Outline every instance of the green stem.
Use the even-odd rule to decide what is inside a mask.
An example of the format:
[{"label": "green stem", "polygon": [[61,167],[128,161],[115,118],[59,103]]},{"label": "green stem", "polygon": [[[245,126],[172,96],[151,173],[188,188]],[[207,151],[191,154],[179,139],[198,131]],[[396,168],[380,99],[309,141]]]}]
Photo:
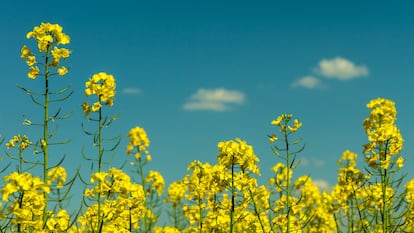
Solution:
[{"label": "green stem", "polygon": [[387,169],[384,169],[384,172],[382,178],[382,200],[383,204],[382,209],[383,227],[383,232],[386,233],[387,231],[389,218],[388,220],[388,209],[386,205],[387,199],[386,194],[387,182],[388,178]]},{"label": "green stem", "polygon": [[290,183],[290,160],[290,155],[289,148],[288,135],[287,130],[284,135],[284,139],[286,147],[286,160],[287,178],[286,176],[287,181],[286,194],[287,198],[286,202],[287,214],[287,233],[290,233],[290,213],[291,207],[290,198],[291,194]]},{"label": "green stem", "polygon": [[[98,141],[99,150],[98,167],[98,172],[101,172],[102,166],[103,148],[103,144],[102,146],[103,140],[103,136],[102,129],[103,131],[102,113],[102,108],[100,108],[99,111],[99,117],[98,122],[99,120],[98,138],[99,142]],[[100,103],[101,99],[99,96],[99,101]]]},{"label": "green stem", "polygon": [[348,228],[348,233],[349,233],[353,232],[354,226],[354,217],[353,219],[354,213],[353,201],[351,198],[350,203],[350,212],[348,212],[348,223],[350,223],[350,226]]},{"label": "green stem", "polygon": [[[102,131],[103,127],[102,122],[102,108],[99,109],[98,130],[98,157],[98,172],[101,172],[102,168],[103,146],[102,144],[103,142],[103,135]],[[103,217],[101,217],[101,194],[102,193],[98,192],[98,214],[97,212],[98,218],[98,231],[99,233],[102,228],[103,222]],[[99,184],[100,190],[102,190],[102,184],[100,181]],[[101,101],[101,99],[99,96],[99,101]]]},{"label": "green stem", "polygon": [[[386,189],[388,185],[388,177],[387,168],[382,168],[380,165],[379,170],[380,168],[381,179],[382,185],[381,183],[382,195],[382,225],[383,233],[386,233],[388,228],[389,221],[388,216],[388,209],[386,205],[387,199],[386,193]],[[387,161],[387,151],[386,146],[385,144],[385,149],[383,144],[381,144],[379,149],[380,156],[383,152],[385,157],[381,158],[381,155],[379,160],[384,159],[382,160]]]},{"label": "green stem", "polygon": [[[141,183],[143,187],[145,199],[145,207],[148,208],[147,201],[147,190],[145,178],[143,170],[143,162],[141,157],[140,156],[138,160],[139,164],[139,171],[138,171],[141,178]],[[148,213],[148,209],[146,209],[145,216],[144,215],[144,220],[145,232],[149,232],[149,226]],[[139,149],[137,146],[138,153],[140,153]]]},{"label": "green stem", "polygon": [[201,197],[199,195],[198,201],[198,205],[200,218],[199,221],[199,233],[202,233],[203,222],[202,221],[203,216],[202,201]]},{"label": "green stem", "polygon": [[[49,165],[48,160],[49,153],[48,152],[48,140],[49,136],[48,133],[49,111],[49,65],[48,63],[51,45],[48,45],[45,57],[45,81],[44,104],[44,108],[43,131],[43,138],[41,142],[41,144],[43,152],[43,176],[44,182],[47,186],[48,182],[48,169]],[[44,192],[44,199],[45,207],[43,211],[43,223],[45,223],[47,218],[47,213],[48,196],[46,192]]]},{"label": "green stem", "polygon": [[252,200],[255,213],[255,214],[257,217],[260,224],[261,228],[263,232],[264,233],[265,231],[265,230],[262,219],[261,220],[260,214],[255,201],[254,198],[253,194],[250,188],[248,188],[249,193]]},{"label": "green stem", "polygon": [[230,220],[230,233],[234,232],[233,231],[234,225],[234,215],[235,203],[235,199],[234,192],[235,194],[234,185],[234,157],[232,157],[231,172],[231,203]]},{"label": "green stem", "polygon": [[19,147],[19,170],[18,168],[19,174],[21,174],[23,173],[23,151],[21,147],[21,144]]}]

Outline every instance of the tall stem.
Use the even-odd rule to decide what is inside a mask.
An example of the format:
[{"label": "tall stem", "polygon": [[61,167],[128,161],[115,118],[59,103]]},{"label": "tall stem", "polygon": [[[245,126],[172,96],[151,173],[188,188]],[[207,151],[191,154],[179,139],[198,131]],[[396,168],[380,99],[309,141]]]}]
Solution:
[{"label": "tall stem", "polygon": [[[103,140],[103,136],[102,131],[103,127],[102,118],[102,108],[100,108],[99,111],[99,116],[98,123],[99,121],[98,138],[99,142],[98,143],[99,150],[98,167],[98,172],[101,172],[102,168],[102,164],[103,150],[103,144],[102,146]],[[101,99],[99,96],[99,101],[100,103]]]},{"label": "tall stem", "polygon": [[[387,232],[388,222],[389,222],[388,215],[388,209],[386,205],[387,199],[386,193],[386,189],[388,184],[388,179],[387,168],[381,168],[380,166],[380,169],[383,169],[383,173],[381,174],[382,188],[382,219],[383,233],[385,233]],[[384,153],[384,160],[386,161],[387,154],[385,150]]]},{"label": "tall stem", "polygon": [[[102,108],[99,109],[98,128],[98,153],[98,172],[101,172],[102,168],[103,146],[102,144],[103,142],[103,138],[102,131],[103,127],[102,122]],[[98,231],[99,233],[103,226],[103,219],[101,216],[101,194],[102,193],[98,192],[98,214],[97,212],[98,218]],[[102,182],[99,182],[100,190],[102,190]],[[100,95],[99,97],[99,103],[101,100]]]},{"label": "tall stem", "polygon": [[290,212],[291,208],[290,197],[291,193],[289,192],[291,191],[290,188],[290,154],[289,149],[288,134],[289,133],[285,132],[284,136],[286,148],[286,163],[287,175],[286,180],[287,178],[286,189],[286,194],[287,198],[286,202],[287,212],[287,233],[290,233]]},{"label": "tall stem", "polygon": [[230,233],[233,233],[234,219],[235,200],[234,192],[235,194],[234,187],[234,157],[232,157],[231,170],[231,204],[230,221]]},{"label": "tall stem", "polygon": [[[44,108],[43,131],[43,138],[41,142],[41,144],[43,152],[43,179],[45,184],[47,185],[48,183],[48,170],[49,166],[48,159],[49,154],[48,151],[48,143],[49,135],[48,131],[49,113],[49,65],[48,63],[51,45],[48,45],[45,57],[45,81],[44,104]],[[46,222],[47,215],[46,215],[48,200],[48,196],[46,192],[44,192],[44,203],[45,207],[43,211],[43,222]]]},{"label": "tall stem", "polygon": [[249,186],[248,190],[250,195],[250,197],[252,200],[253,205],[256,217],[257,217],[260,225],[263,232],[264,233],[265,233],[265,229],[263,223],[259,210],[255,201],[254,196],[252,191]]},{"label": "tall stem", "polygon": [[[143,187],[145,199],[145,204],[146,210],[145,214],[144,219],[145,232],[149,232],[151,225],[150,218],[149,220],[148,208],[149,206],[147,200],[147,191],[145,178],[143,170],[143,162],[141,157],[140,156],[138,160],[139,164],[139,174],[141,178],[141,183]],[[137,147],[137,148],[139,152],[139,147]]]}]

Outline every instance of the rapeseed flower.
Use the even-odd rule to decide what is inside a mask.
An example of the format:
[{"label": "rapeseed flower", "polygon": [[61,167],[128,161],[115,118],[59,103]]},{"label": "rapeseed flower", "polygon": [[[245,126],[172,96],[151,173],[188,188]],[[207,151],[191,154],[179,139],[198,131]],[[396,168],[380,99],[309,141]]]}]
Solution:
[{"label": "rapeseed flower", "polygon": [[116,86],[115,80],[113,76],[104,72],[100,72],[93,75],[85,84],[85,93],[86,97],[94,95],[99,99],[94,102],[90,109],[88,104],[83,103],[83,112],[87,115],[91,112],[89,111],[95,112],[99,111],[103,104],[112,107],[116,91],[115,92]]},{"label": "rapeseed flower", "polygon": [[40,72],[40,69],[36,66],[37,62],[36,57],[45,57],[45,62],[40,64],[46,67],[45,76],[49,75],[49,67],[57,67],[56,73],[61,76],[65,75],[68,71],[68,69],[64,67],[58,67],[61,59],[65,60],[71,55],[71,51],[66,48],[62,48],[57,46],[67,44],[71,41],[67,34],[63,33],[63,29],[59,24],[42,23],[40,26],[35,26],[31,32],[26,35],[27,39],[33,38],[36,40],[38,49],[39,55],[35,55],[25,44],[21,50],[21,58],[26,61],[26,63],[29,67],[28,77],[32,79],[36,79]]}]

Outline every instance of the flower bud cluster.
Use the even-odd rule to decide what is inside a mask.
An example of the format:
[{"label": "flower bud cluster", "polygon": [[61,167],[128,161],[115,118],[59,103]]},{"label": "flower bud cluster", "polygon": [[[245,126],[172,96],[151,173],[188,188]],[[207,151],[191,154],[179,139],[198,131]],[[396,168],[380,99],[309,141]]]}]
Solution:
[{"label": "flower bud cluster", "polygon": [[112,108],[115,95],[115,91],[116,87],[115,78],[110,74],[104,72],[100,72],[93,75],[85,84],[85,93],[86,97],[93,95],[97,96],[98,100],[91,105],[86,102],[84,102],[82,106],[84,112],[87,116],[91,112],[96,112],[100,110],[103,104],[104,104]]},{"label": "flower bud cluster", "polygon": [[[45,63],[41,64],[48,68],[44,71],[47,73],[50,72],[48,67],[56,67],[56,73],[61,76],[65,75],[68,71],[68,68],[64,66],[59,67],[61,59],[65,60],[71,55],[71,51],[66,48],[61,48],[57,46],[67,44],[70,42],[70,38],[67,34],[63,33],[63,28],[57,24],[43,23],[42,22],[40,26],[35,26],[31,32],[26,35],[27,39],[33,38],[37,41],[38,52],[44,55],[37,55],[39,57],[45,57]],[[21,50],[21,58],[26,61],[26,63],[29,67],[28,77],[35,80],[40,73],[40,69],[38,63],[36,59],[36,54],[31,51],[25,44]]]}]

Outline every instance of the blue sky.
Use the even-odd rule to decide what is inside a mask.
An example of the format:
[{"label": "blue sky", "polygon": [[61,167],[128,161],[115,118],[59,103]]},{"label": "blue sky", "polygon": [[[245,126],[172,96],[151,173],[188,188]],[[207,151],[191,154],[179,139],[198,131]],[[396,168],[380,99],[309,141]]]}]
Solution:
[{"label": "blue sky", "polygon": [[403,153],[407,160],[405,172],[414,166],[413,107],[411,101],[413,97],[414,26],[413,5],[410,1],[381,2],[361,1],[154,1],[74,1],[68,2],[44,1],[40,4],[33,1],[7,1],[0,9],[3,32],[0,41],[2,55],[0,96],[3,101],[3,110],[0,116],[0,132],[8,139],[18,133],[24,133],[35,139],[42,135],[38,129],[22,126],[22,115],[26,114],[34,120],[40,118],[41,110],[30,103],[30,98],[16,88],[16,84],[34,89],[42,87],[40,80],[30,80],[26,77],[27,67],[20,57],[20,48],[25,44],[33,47],[33,42],[25,38],[26,33],[41,22],[59,23],[72,40],[67,47],[73,51],[66,63],[70,68],[70,73],[62,78],[53,78],[52,85],[59,87],[70,84],[75,93],[62,107],[65,112],[73,111],[73,116],[68,120],[59,123],[58,138],[73,138],[72,143],[54,150],[56,157],[67,153],[65,164],[72,171],[81,165],[84,172],[89,166],[81,157],[81,146],[90,147],[92,140],[81,133],[81,122],[88,124],[83,117],[80,106],[85,99],[83,90],[85,81],[93,74],[102,71],[113,74],[117,81],[117,94],[114,107],[107,112],[113,114],[120,113],[120,118],[105,133],[109,136],[122,135],[123,140],[115,154],[114,164],[121,164],[125,158],[126,134],[130,128],[138,125],[145,128],[151,140],[152,164],[147,168],[159,170],[168,182],[179,179],[185,174],[187,164],[194,160],[215,163],[218,142],[239,137],[255,147],[264,179],[270,177],[270,169],[278,160],[272,154],[267,135],[276,132],[276,128],[270,125],[271,120],[283,113],[292,113],[304,123],[298,135],[304,138],[306,150],[299,156],[304,160],[297,173],[311,175],[314,179],[327,181],[331,185],[336,182],[337,161],[344,150],[349,149],[361,155],[362,146],[367,140],[362,127],[362,121],[369,113],[365,106],[372,98],[382,97],[394,100],[397,104],[399,126],[405,140]]}]

